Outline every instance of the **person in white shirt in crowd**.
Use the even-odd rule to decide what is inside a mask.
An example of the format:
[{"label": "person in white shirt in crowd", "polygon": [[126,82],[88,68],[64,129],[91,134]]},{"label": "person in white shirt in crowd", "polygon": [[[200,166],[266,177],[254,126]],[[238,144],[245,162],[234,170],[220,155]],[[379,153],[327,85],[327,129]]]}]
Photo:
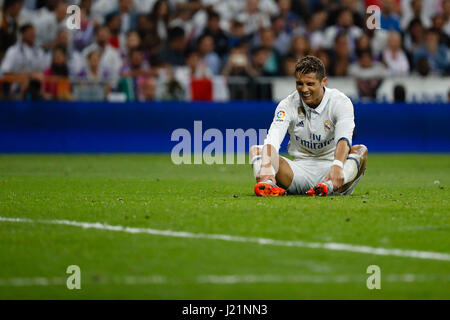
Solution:
[{"label": "person in white shirt in crowd", "polygon": [[[0,67],[0,74],[7,76],[21,76],[19,94],[20,98],[24,98],[25,92],[31,90],[30,95],[31,94],[33,100],[40,98],[40,93],[41,83],[43,79],[43,72],[50,64],[51,60],[51,56],[45,53],[41,47],[35,45],[36,33],[34,26],[31,24],[26,24],[20,28],[21,39],[14,45],[8,48]],[[13,90],[16,88],[13,85]]]},{"label": "person in white shirt in crowd", "polygon": [[425,2],[422,0],[401,0],[402,9],[402,13],[401,26],[402,30],[407,30],[409,24],[413,19],[417,18],[421,20],[422,24],[425,28],[431,27],[431,17],[437,13],[441,0],[426,0]]},{"label": "person in white shirt in crowd", "polygon": [[381,84],[382,80],[390,74],[382,62],[374,61],[372,53],[370,50],[365,50],[358,53],[358,61],[352,64],[349,69],[349,75],[357,80],[356,82],[360,97],[364,99],[364,98],[368,98],[372,99],[376,98],[376,94],[377,90]]},{"label": "person in white shirt in crowd", "polygon": [[30,75],[34,73],[39,73],[45,70],[50,65],[51,57],[43,51],[41,47],[35,45],[36,33],[34,26],[31,24],[26,24],[20,28],[21,39],[13,46],[8,49],[2,62],[0,70],[4,74],[26,74]]},{"label": "person in white shirt in crowd", "polygon": [[110,82],[113,89],[117,86],[119,79],[119,71],[122,66],[123,62],[118,51],[111,46],[108,42],[110,38],[110,33],[109,29],[105,26],[101,26],[97,28],[95,35],[96,35],[96,42],[92,44],[83,50],[82,54],[86,58],[91,51],[99,51],[101,56],[100,64],[103,69],[107,70],[111,78]]},{"label": "person in white shirt in crowd", "polygon": [[243,12],[239,13],[237,17],[239,21],[243,21],[245,24],[245,34],[248,35],[256,33],[262,29],[266,29],[270,27],[271,24],[269,15],[266,13],[259,10],[259,0],[247,0],[247,4]]},{"label": "person in white shirt in crowd", "polygon": [[47,50],[47,46],[50,42],[54,40],[59,26],[58,25],[56,16],[55,11],[59,4],[59,0],[45,0],[45,6],[37,10],[31,11],[31,14],[26,18],[26,22],[31,23],[35,26],[36,30],[36,45],[42,46],[43,48]]},{"label": "person in white shirt in crowd", "polygon": [[91,14],[91,18],[96,21],[99,25],[103,24],[105,20],[105,18],[109,13],[114,11],[117,10],[118,6],[118,0],[93,0],[93,1],[90,14]]},{"label": "person in white shirt in crowd", "polygon": [[401,35],[395,31],[391,31],[388,37],[387,46],[382,55],[383,61],[387,66],[392,76],[408,76],[410,69],[408,58],[402,48],[402,42]]},{"label": "person in white shirt in crowd", "polygon": [[150,13],[156,1],[157,0],[134,0],[133,5],[133,10],[138,14],[146,14]]},{"label": "person in white shirt in crowd", "polygon": [[[326,87],[327,80],[325,67],[320,59],[312,56],[307,56],[297,62],[296,69],[296,90],[286,98],[280,102],[275,111],[275,115],[263,146],[252,146],[250,150],[254,176],[257,182],[253,190],[257,196],[282,196],[287,194],[296,195],[323,196],[332,195],[351,195],[365,172],[367,157],[367,148],[363,145],[352,146],[353,131],[355,127],[353,105],[350,99],[339,90]],[[288,145],[288,152],[295,160],[279,156],[280,146],[287,132],[290,136],[290,141]]]}]

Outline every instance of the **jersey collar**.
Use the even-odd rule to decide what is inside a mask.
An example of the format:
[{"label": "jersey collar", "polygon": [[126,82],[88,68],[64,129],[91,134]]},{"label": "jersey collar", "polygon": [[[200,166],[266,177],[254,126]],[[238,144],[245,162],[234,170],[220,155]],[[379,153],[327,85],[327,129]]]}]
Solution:
[{"label": "jersey collar", "polygon": [[324,109],[329,99],[329,91],[325,86],[324,88],[324,95],[321,102],[318,107],[314,109],[309,107],[303,100],[300,96],[300,98],[302,103],[306,110],[320,114]]}]

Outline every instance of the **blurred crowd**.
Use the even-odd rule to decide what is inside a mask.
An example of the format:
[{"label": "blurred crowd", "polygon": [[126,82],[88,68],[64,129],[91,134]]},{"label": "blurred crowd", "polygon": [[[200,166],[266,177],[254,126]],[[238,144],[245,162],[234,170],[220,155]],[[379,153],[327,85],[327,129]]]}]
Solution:
[{"label": "blurred crowd", "polygon": [[[247,79],[276,76],[293,76],[297,58],[312,54],[321,58],[330,77],[356,77],[361,95],[370,97],[385,77],[409,76],[450,75],[449,37],[450,33],[450,0],[174,0],[0,0],[0,70],[2,94],[16,99],[72,99],[73,83],[88,84],[92,88],[99,83],[107,92],[123,92],[131,99],[143,101],[171,99],[180,100],[187,94],[179,75],[199,81],[221,75],[228,79],[235,77]],[[80,9],[80,30],[70,30],[67,26],[67,7],[76,4]],[[371,4],[381,7],[379,28],[369,28],[367,21],[374,18],[366,10]]]}]

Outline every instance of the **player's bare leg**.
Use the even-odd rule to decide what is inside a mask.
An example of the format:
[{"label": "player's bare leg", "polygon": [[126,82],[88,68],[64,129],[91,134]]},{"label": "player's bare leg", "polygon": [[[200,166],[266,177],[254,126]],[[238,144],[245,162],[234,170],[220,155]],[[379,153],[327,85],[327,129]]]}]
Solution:
[{"label": "player's bare leg", "polygon": [[344,165],[343,172],[344,170],[344,184],[338,189],[334,190],[332,185],[331,180],[326,182],[320,183],[316,186],[308,191],[307,194],[311,196],[325,196],[332,193],[341,194],[345,193],[364,173],[366,169],[368,150],[366,146],[362,145],[354,145],[351,149],[348,157]]},{"label": "player's bare leg", "polygon": [[[262,146],[254,146],[250,148],[251,163],[253,167],[254,175],[257,183],[254,190],[256,195],[261,196],[281,196],[286,195],[286,189],[291,185],[293,178],[293,172],[288,163],[283,158],[276,155],[271,156],[273,166],[269,168],[262,168]],[[269,180],[267,174],[275,176],[275,181]]]}]

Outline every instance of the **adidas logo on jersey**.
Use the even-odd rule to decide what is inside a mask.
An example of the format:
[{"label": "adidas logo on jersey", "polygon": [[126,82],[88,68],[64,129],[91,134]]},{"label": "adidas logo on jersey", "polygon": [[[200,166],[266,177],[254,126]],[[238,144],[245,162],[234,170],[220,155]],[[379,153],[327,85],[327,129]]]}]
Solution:
[{"label": "adidas logo on jersey", "polygon": [[296,127],[304,127],[304,121],[299,121],[301,122],[297,123]]}]

